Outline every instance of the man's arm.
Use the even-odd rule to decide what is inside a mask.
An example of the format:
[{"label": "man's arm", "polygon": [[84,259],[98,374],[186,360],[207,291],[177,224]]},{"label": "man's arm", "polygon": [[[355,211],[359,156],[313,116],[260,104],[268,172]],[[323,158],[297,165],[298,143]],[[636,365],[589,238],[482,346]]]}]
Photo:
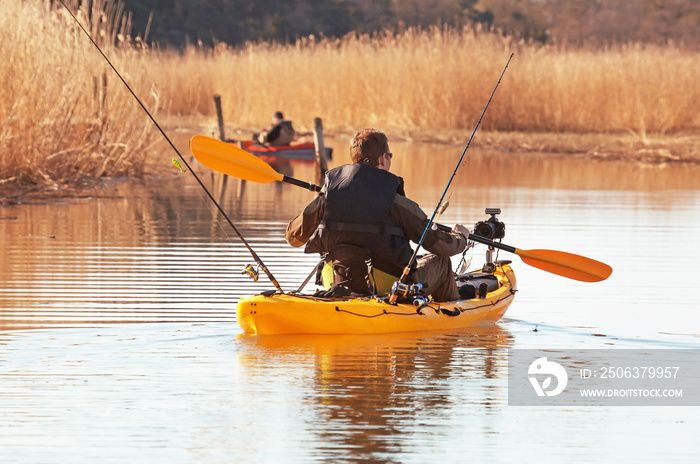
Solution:
[{"label": "man's arm", "polygon": [[285,235],[286,240],[292,247],[299,247],[305,244],[309,239],[320,223],[325,209],[325,195],[319,195],[305,208],[303,212],[289,223]]},{"label": "man's arm", "polygon": [[[397,195],[392,208],[392,218],[398,225],[402,227],[407,238],[417,244],[429,221],[429,219],[416,203],[408,198]],[[462,252],[466,246],[467,242],[463,226],[461,229],[457,227],[450,232],[446,232],[439,229],[435,230],[430,229],[427,233],[422,245],[425,250],[440,256],[451,256]]]}]

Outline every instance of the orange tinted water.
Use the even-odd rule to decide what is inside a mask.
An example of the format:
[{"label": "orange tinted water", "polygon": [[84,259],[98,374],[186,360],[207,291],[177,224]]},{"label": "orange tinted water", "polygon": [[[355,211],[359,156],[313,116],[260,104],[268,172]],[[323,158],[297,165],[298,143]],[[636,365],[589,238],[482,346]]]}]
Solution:
[{"label": "orange tinted water", "polygon": [[[652,166],[594,162],[542,154],[524,155],[486,153],[471,149],[448,194],[450,206],[439,221],[471,225],[485,218],[484,207],[500,207],[507,227],[504,242],[522,249],[546,248],[577,253],[607,262],[615,269],[609,280],[598,284],[574,282],[531,268],[512,255],[520,289],[505,319],[495,326],[453,333],[397,334],[375,337],[246,337],[235,324],[235,304],[241,296],[273,288],[263,275],[257,284],[240,273],[252,260],[233,233],[215,219],[188,174],[178,174],[147,185],[123,184],[112,194],[91,199],[0,208],[0,448],[5,462],[109,461],[168,462],[427,462],[500,461],[545,459],[570,462],[645,461],[689,461],[700,452],[696,438],[700,423],[693,408],[520,408],[507,406],[507,351],[512,348],[699,348],[700,341],[695,262],[700,256],[700,212],[699,168],[681,165]],[[284,244],[284,226],[313,196],[292,185],[247,183],[242,189],[233,178],[221,204],[285,289],[294,289],[306,278],[317,259]],[[430,215],[461,151],[453,147],[394,143],[393,171],[405,178],[407,191]],[[274,168],[300,180],[313,180],[313,165],[291,162]],[[345,161],[343,140],[334,142],[336,165]],[[471,268],[481,266],[484,248],[478,247]]]}]

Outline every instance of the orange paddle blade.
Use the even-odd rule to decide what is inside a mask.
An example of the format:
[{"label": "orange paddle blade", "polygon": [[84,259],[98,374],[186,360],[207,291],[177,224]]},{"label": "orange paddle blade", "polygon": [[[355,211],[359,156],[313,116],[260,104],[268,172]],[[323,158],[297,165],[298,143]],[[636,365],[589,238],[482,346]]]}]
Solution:
[{"label": "orange paddle blade", "polygon": [[598,282],[606,279],[612,274],[612,268],[608,265],[604,263],[582,256],[565,252],[550,250],[521,250],[516,248],[515,253],[527,264],[542,270],[558,275],[572,279],[585,282]]},{"label": "orange paddle blade", "polygon": [[281,173],[276,172],[271,166],[255,156],[231,144],[201,135],[197,135],[191,138],[190,147],[193,155],[201,164],[213,170],[238,178],[258,183],[269,183],[275,181],[282,181],[284,177]]}]

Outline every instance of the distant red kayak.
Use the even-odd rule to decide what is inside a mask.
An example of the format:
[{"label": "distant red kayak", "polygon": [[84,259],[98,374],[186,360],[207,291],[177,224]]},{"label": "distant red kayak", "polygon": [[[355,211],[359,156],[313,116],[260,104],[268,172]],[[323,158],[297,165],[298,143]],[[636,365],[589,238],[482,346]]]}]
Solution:
[{"label": "distant red kayak", "polygon": [[[257,156],[286,159],[309,160],[315,160],[315,143],[294,144],[287,146],[264,146],[251,141],[244,141],[245,145],[244,149],[248,152]],[[332,148],[325,146],[326,157],[328,160],[332,159]]]}]

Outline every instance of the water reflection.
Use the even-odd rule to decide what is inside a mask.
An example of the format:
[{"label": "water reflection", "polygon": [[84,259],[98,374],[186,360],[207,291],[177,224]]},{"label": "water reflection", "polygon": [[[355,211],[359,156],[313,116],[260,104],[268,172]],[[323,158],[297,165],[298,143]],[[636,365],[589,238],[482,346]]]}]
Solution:
[{"label": "water reflection", "polygon": [[[455,178],[453,189],[457,190],[461,187],[483,187],[498,186],[576,190],[618,190],[652,191],[668,189],[697,189],[700,166],[680,163],[648,164],[631,162],[594,160],[576,156],[547,153],[505,153],[470,148]],[[445,186],[464,148],[447,145],[418,144],[395,142],[390,145],[395,155],[392,159],[392,171],[405,178],[407,184],[424,185],[437,189]]]},{"label": "water reflection", "polygon": [[[258,284],[248,280],[239,272],[253,260],[188,173],[179,173],[145,183],[121,183],[113,190],[90,199],[0,207],[0,323],[7,327],[86,324],[112,322],[233,320],[233,308],[241,296],[273,288],[264,276]],[[563,158],[544,154],[509,154],[470,150],[451,188],[450,205],[440,221],[472,224],[484,218],[483,208],[497,206],[503,209],[502,220],[508,224],[506,242],[517,247],[562,249],[608,261],[617,269],[655,252],[662,265],[673,254],[661,248],[620,254],[620,243],[635,244],[629,238],[641,233],[652,234],[636,240],[641,243],[681,241],[700,221],[697,216],[699,167],[670,164],[657,166]],[[288,246],[282,237],[287,223],[314,197],[311,191],[284,183],[258,184],[228,178],[226,189],[221,189],[217,176],[200,166],[193,166],[207,187],[214,192],[230,218],[286,290],[298,288],[318,259]],[[461,148],[443,145],[395,143],[393,171],[405,178],[407,193],[429,213],[452,171]],[[315,180],[314,163],[285,160],[271,162],[274,170],[306,182]],[[350,161],[342,140],[331,142],[336,148],[335,165]],[[515,273],[524,278],[524,288],[530,288],[527,266],[518,266]],[[606,237],[606,241],[590,241],[594,233]],[[674,227],[680,214],[685,227]],[[691,254],[694,242],[690,241],[684,252]],[[474,266],[480,266],[480,252],[475,255]],[[539,273],[537,280],[549,278]]]},{"label": "water reflection", "polygon": [[[698,420],[684,408],[528,409],[507,407],[506,352],[509,348],[669,348],[698,347],[697,270],[691,265],[700,255],[700,196],[697,166],[659,166],[562,159],[547,155],[491,154],[472,150],[454,182],[449,208],[440,221],[472,223],[483,218],[484,207],[500,206],[507,229],[505,242],[526,249],[540,247],[574,252],[607,261],[616,269],[609,281],[590,286],[541,272],[513,259],[520,289],[506,319],[495,325],[457,332],[333,337],[316,336],[238,337],[233,308],[240,297],[272,288],[264,278],[256,284],[239,273],[252,258],[226,225],[221,225],[187,172],[140,185],[124,183],[108,195],[71,202],[0,207],[0,361],[5,373],[0,391],[0,447],[12,462],[54,462],[58,454],[65,460],[172,462],[178,461],[265,462],[460,462],[465,460],[507,462],[547,454],[549,461],[665,461],[670,455],[689,462],[697,455]],[[284,243],[285,225],[314,195],[289,184],[241,184],[231,178],[220,203],[286,290],[298,287],[318,259]],[[405,177],[408,194],[430,212],[457,160],[454,147],[393,143],[394,171]],[[292,163],[274,168],[303,181],[314,180],[313,164]],[[217,178],[195,167],[212,190]],[[334,163],[346,162],[347,150],[335,149]],[[476,253],[473,266],[480,266],[481,251]]]},{"label": "water reflection", "polygon": [[[353,450],[349,462],[360,462],[399,452],[406,441],[406,437],[420,430],[427,434],[432,427],[440,426],[455,410],[468,405],[477,405],[486,410],[503,406],[506,396],[499,379],[505,379],[507,372],[506,349],[512,346],[513,338],[509,331],[496,325],[457,333],[391,334],[380,336],[238,336],[238,342],[246,348],[239,353],[239,363],[246,376],[271,375],[260,366],[306,366],[305,381],[310,383],[305,389],[304,404],[315,411],[308,427],[319,432],[316,442],[332,443],[335,449]],[[471,380],[476,381],[471,388],[464,388]]]}]

